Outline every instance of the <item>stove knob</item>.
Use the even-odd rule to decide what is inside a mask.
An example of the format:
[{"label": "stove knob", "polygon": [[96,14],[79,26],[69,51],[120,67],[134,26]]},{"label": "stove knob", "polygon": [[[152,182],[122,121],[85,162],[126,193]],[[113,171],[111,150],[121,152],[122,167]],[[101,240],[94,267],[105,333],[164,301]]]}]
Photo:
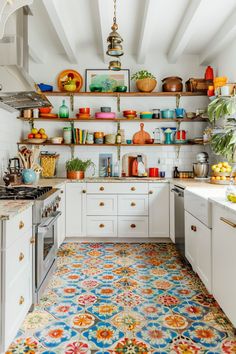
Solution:
[{"label": "stove knob", "polygon": [[57,207],[56,203],[53,207],[53,211],[56,212],[57,208]]},{"label": "stove knob", "polygon": [[61,197],[58,196],[57,199],[58,203],[59,202],[61,201]]}]

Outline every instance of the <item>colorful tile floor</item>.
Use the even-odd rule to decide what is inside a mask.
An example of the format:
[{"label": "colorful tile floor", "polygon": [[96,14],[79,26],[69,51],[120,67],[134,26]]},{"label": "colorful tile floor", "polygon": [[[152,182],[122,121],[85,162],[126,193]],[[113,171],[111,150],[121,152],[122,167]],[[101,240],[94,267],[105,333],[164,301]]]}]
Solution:
[{"label": "colorful tile floor", "polygon": [[29,314],[23,324],[14,342],[7,353],[82,354],[92,354],[123,353],[132,354],[161,353],[194,354],[203,353],[212,354],[225,353],[229,354],[236,353],[236,338],[233,334],[233,329],[213,298],[209,295],[197,276],[185,265],[181,261],[173,245],[167,244],[118,244],[64,243],[58,252],[57,269],[40,303],[33,313]]}]

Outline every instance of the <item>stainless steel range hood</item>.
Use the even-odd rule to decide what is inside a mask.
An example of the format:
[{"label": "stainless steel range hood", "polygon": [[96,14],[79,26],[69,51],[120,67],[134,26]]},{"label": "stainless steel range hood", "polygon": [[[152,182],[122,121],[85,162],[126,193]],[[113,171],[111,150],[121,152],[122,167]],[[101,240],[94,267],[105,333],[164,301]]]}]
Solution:
[{"label": "stainless steel range hood", "polygon": [[34,81],[28,73],[28,62],[29,58],[28,49],[28,19],[29,11],[25,8],[21,8],[10,16],[6,25],[4,37],[0,41],[0,107],[11,112],[18,110],[36,108],[48,106],[52,106],[50,102],[38,89]]}]

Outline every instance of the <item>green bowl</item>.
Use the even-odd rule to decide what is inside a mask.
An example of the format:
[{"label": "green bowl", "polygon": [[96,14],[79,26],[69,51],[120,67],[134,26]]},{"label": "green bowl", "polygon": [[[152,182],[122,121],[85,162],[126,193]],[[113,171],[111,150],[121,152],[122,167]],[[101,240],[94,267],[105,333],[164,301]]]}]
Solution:
[{"label": "green bowl", "polygon": [[117,86],[116,88],[116,92],[126,92],[127,90],[127,86]]},{"label": "green bowl", "polygon": [[102,92],[102,87],[96,85],[92,85],[92,83],[89,87],[91,92]]},{"label": "green bowl", "polygon": [[152,119],[152,116],[154,115],[150,114],[140,114],[140,118],[143,119]]}]

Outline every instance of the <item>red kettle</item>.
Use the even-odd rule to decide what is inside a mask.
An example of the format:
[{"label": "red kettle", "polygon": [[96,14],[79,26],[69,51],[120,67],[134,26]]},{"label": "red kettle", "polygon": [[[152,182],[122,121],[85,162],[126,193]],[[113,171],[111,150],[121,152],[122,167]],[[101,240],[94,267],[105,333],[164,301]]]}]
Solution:
[{"label": "red kettle", "polygon": [[213,81],[214,77],[214,72],[212,67],[210,66],[209,65],[206,69],[205,74],[205,80],[209,80]]}]

